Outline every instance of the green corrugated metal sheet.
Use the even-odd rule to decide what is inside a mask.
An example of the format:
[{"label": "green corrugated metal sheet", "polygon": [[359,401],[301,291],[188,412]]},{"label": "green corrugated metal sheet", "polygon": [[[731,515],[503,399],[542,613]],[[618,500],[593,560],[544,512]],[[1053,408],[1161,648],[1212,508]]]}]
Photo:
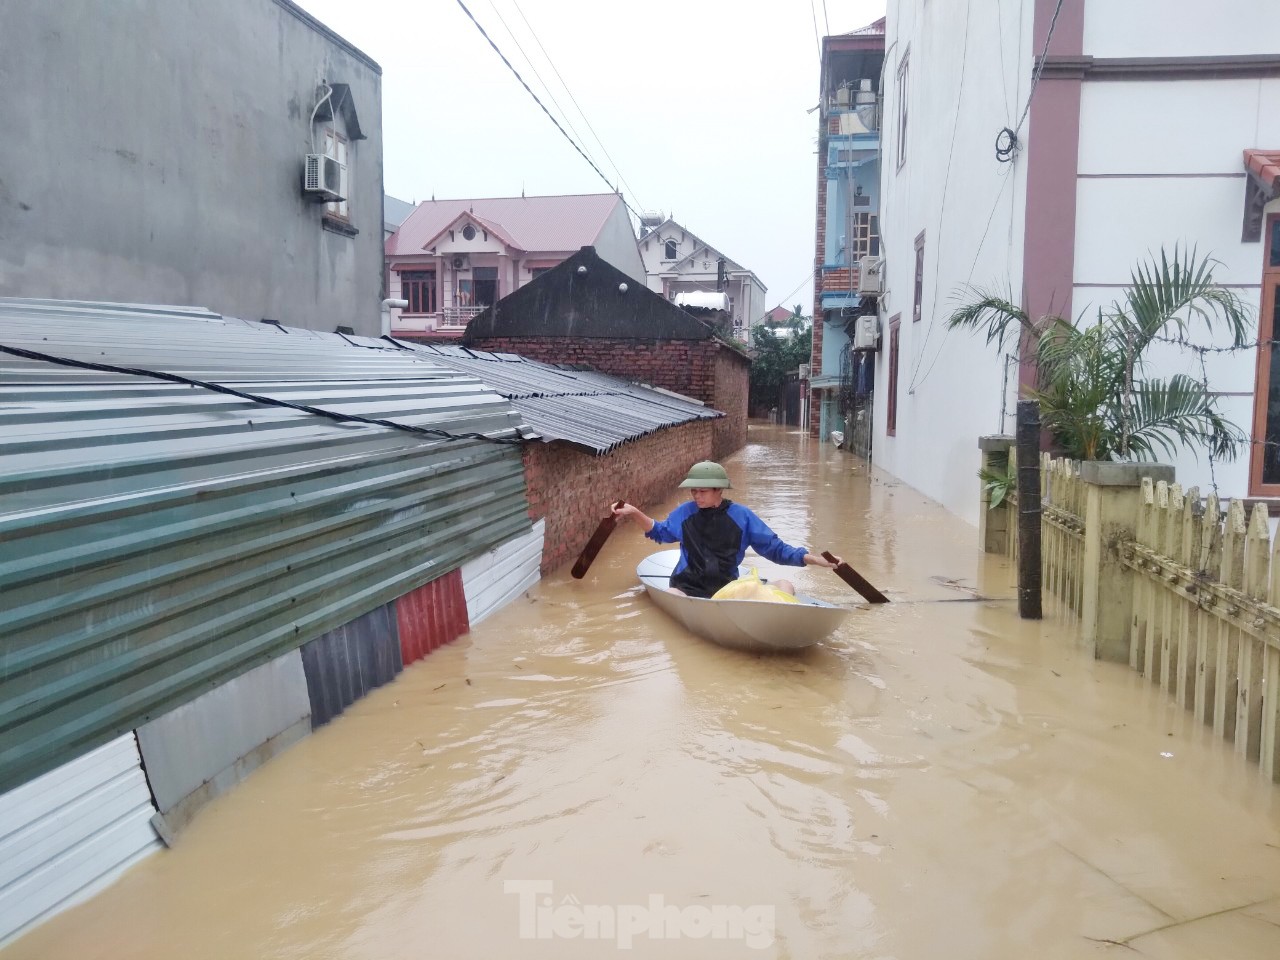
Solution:
[{"label": "green corrugated metal sheet", "polygon": [[[334,629],[530,529],[518,447],[476,440],[439,441],[384,427],[343,423],[195,388],[0,357],[0,793],[265,661]],[[385,344],[183,314],[0,300],[0,344],[67,357],[162,370],[345,413],[498,438],[527,434],[510,404],[478,382]]]}]

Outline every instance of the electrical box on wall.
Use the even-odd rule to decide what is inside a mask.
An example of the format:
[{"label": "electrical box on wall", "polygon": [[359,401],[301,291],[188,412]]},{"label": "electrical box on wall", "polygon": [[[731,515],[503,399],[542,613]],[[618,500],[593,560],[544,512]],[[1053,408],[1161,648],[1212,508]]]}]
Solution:
[{"label": "electrical box on wall", "polygon": [[877,351],[879,346],[879,320],[876,314],[858,316],[855,327],[852,342],[852,350],[857,351],[865,351],[870,352]]}]

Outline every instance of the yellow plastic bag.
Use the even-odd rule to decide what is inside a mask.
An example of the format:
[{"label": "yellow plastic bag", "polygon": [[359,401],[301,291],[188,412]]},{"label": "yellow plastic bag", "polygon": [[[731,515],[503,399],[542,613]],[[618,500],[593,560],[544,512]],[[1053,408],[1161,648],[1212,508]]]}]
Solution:
[{"label": "yellow plastic bag", "polygon": [[760,580],[757,570],[753,567],[747,575],[731,582],[723,587],[713,595],[712,599],[718,600],[729,599],[797,603],[796,597]]}]

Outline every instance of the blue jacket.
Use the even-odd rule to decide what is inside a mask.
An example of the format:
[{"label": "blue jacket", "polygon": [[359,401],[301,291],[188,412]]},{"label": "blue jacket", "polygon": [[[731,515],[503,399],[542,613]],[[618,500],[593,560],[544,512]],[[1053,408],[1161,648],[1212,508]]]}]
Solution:
[{"label": "blue jacket", "polygon": [[[723,569],[726,583],[735,578],[748,546],[769,560],[780,565],[803,566],[807,549],[786,544],[751,510],[733,501],[725,500],[721,508],[727,516],[741,531],[738,542],[731,547],[736,550],[736,556],[723,558],[727,565]],[[672,512],[666,520],[656,521],[652,529],[646,533],[647,537],[659,543],[681,542],[681,556],[673,574],[673,582],[689,565],[690,545],[684,540],[697,526],[688,524],[699,512],[697,505],[689,500]],[[701,545],[694,545],[695,554]]]}]

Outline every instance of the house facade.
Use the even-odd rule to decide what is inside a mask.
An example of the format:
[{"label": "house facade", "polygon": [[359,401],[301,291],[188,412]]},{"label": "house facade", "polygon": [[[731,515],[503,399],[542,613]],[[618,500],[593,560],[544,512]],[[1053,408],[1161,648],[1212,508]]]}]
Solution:
[{"label": "house facade", "polygon": [[642,217],[639,246],[650,289],[673,301],[681,294],[724,293],[728,296],[731,321],[738,339],[750,344],[750,328],[763,321],[767,313],[765,299],[767,288],[753,272],[729,258],[670,218]]},{"label": "house facade", "polygon": [[[340,327],[376,335],[383,296],[381,74],[378,64],[288,0],[234,0],[212,5],[183,1],[153,5],[25,3],[6,11],[0,37],[0,61],[14,82],[28,77],[0,106],[8,139],[0,199],[0,296],[202,306],[231,315],[332,332]],[[319,189],[304,189],[309,156]]]},{"label": "house facade", "polygon": [[1193,247],[1218,261],[1214,277],[1258,311],[1260,348],[1204,355],[1170,345],[1151,355],[1154,375],[1184,373],[1207,382],[1224,413],[1254,441],[1242,459],[1225,463],[1187,453],[1174,460],[1179,481],[1227,497],[1280,495],[1280,458],[1270,456],[1280,438],[1280,369],[1271,357],[1280,277],[1280,111],[1280,23],[1264,0],[1227,0],[1206,17],[1204,7],[1186,0],[1109,3],[1104,0],[1034,0],[1025,19],[969,20],[961,7],[891,0],[888,13],[882,200],[885,290],[880,300],[874,424],[876,463],[960,515],[976,521],[977,436],[1011,432],[1019,381],[1028,381],[1032,371],[1014,351],[1000,354],[980,336],[946,330],[945,321],[961,295],[974,287],[1011,297],[1033,316],[1090,317],[1122,296],[1134,265],[1162,248]]},{"label": "house facade", "polygon": [[880,182],[880,87],[885,48],[885,23],[883,19],[852,33],[824,38],[822,47],[818,147],[813,326],[808,409],[810,433],[825,438],[834,430],[850,435],[851,422],[869,406],[871,394],[871,361],[862,353],[851,352],[851,334],[862,316],[875,310],[875,294],[859,279],[862,262],[881,255],[879,198]]},{"label": "house facade", "polygon": [[391,311],[391,333],[406,338],[447,339],[460,337],[470,320],[488,307],[576,253],[583,246],[594,246],[602,257],[641,284],[646,276],[626,207],[618,194],[446,200],[420,202],[385,244],[389,297],[408,301],[408,306]]}]

